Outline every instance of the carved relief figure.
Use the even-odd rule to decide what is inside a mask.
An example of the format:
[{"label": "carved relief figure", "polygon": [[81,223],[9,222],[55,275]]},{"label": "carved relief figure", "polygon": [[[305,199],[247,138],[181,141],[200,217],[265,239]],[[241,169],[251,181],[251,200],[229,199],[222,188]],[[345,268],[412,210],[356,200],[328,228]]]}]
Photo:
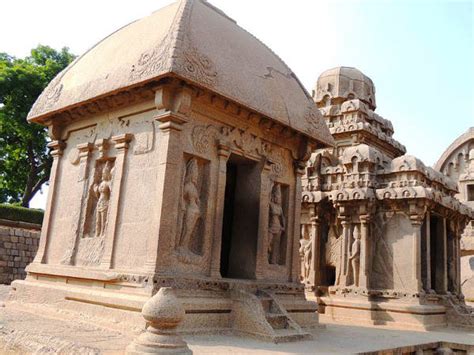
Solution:
[{"label": "carved relief figure", "polygon": [[312,236],[307,237],[303,230],[306,226],[302,225],[302,238],[300,241],[300,245],[299,252],[302,262],[302,278],[304,282],[307,282],[309,278],[311,261],[312,259]]},{"label": "carved relief figure", "polygon": [[351,262],[353,279],[353,283],[357,288],[359,285],[359,280],[360,258],[360,243],[361,245],[360,239],[360,235],[358,227],[355,227],[353,233],[354,242],[353,243],[351,249],[351,253],[349,258]]},{"label": "carved relief figure", "polygon": [[285,222],[285,218],[282,205],[282,195],[281,188],[280,184],[275,183],[272,190],[269,211],[270,216],[269,221],[269,237],[268,258],[270,264],[278,264],[280,257],[280,247],[281,237],[286,229]]},{"label": "carved relief figure", "polygon": [[192,237],[195,229],[201,216],[200,199],[200,195],[198,187],[198,181],[199,173],[197,160],[195,158],[191,158],[187,164],[183,190],[183,215],[181,235],[179,245],[189,251],[191,251],[192,243]]},{"label": "carved relief figure", "polygon": [[100,237],[104,236],[105,232],[106,225],[107,219],[107,213],[109,208],[111,189],[111,177],[112,163],[111,161],[107,161],[102,172],[101,180],[93,184],[93,191],[95,195],[98,199],[96,211],[96,223],[95,236]]}]

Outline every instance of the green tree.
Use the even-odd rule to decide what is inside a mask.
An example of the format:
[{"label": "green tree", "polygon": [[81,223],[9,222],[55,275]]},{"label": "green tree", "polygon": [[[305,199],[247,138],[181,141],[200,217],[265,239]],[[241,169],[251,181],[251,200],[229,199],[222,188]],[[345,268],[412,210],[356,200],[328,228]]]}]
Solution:
[{"label": "green tree", "polygon": [[19,202],[23,206],[28,207],[30,201],[44,183],[48,181],[52,162],[46,147],[48,137],[46,128],[37,124],[28,124],[26,120],[27,115],[32,105],[50,81],[76,57],[67,48],[57,51],[47,46],[40,45],[36,48],[31,50],[31,55],[23,59],[19,59],[5,53],[0,53],[0,202],[6,202],[10,203]]}]

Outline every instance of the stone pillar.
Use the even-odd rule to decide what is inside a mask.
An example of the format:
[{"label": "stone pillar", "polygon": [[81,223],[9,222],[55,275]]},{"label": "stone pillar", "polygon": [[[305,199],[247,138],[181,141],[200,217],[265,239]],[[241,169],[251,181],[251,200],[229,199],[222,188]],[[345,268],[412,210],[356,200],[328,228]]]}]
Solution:
[{"label": "stone pillar", "polygon": [[309,279],[310,277],[310,282],[316,289],[321,283],[321,279],[320,273],[321,275],[320,264],[320,252],[321,254],[320,246],[321,242],[320,241],[321,235],[319,219],[319,215],[311,218],[311,234],[312,258],[310,268],[310,272]]},{"label": "stone pillar", "polygon": [[[342,251],[340,261],[340,278],[337,284],[340,286],[347,286],[347,278],[349,267],[349,253],[348,251],[350,247],[350,239],[349,241],[350,233],[350,222],[344,219],[340,222],[343,228],[342,238]],[[336,277],[337,279],[337,274]]]},{"label": "stone pillar", "polygon": [[88,183],[88,177],[91,154],[94,147],[93,143],[83,143],[76,146],[79,152],[79,173],[77,182],[83,184],[83,189],[78,208],[79,212],[77,221],[75,223],[74,229],[76,232],[70,241],[70,245],[68,246],[65,254],[61,262],[63,264],[70,265],[74,264],[74,260],[78,241],[83,232],[83,217],[87,211],[86,200],[89,186]]},{"label": "stone pillar", "polygon": [[184,124],[188,122],[188,117],[191,111],[192,90],[176,81],[161,85],[155,92],[155,103],[158,113],[155,118],[159,123],[159,130],[156,138],[158,142],[157,147],[159,151],[158,160],[156,198],[156,217],[153,222],[157,227],[157,234],[151,233],[147,241],[148,246],[145,264],[146,270],[150,272],[165,272],[173,262],[175,244],[177,236],[177,229],[176,218],[178,214],[180,199],[179,195],[183,166],[183,144],[181,134]]},{"label": "stone pillar", "polygon": [[370,284],[369,281],[369,275],[370,251],[370,245],[371,241],[369,236],[370,234],[369,226],[370,226],[370,215],[360,215],[361,228],[360,232],[361,234],[360,254],[359,283],[359,287],[363,288],[368,289]]},{"label": "stone pillar", "polygon": [[176,218],[178,215],[180,196],[177,194],[180,188],[183,162],[183,151],[181,137],[181,133],[183,126],[187,121],[182,116],[169,112],[154,117],[159,123],[160,134],[158,135],[159,143],[157,147],[160,151],[158,164],[156,206],[157,204],[157,217],[154,223],[159,227],[158,235],[150,235],[148,242],[149,246],[147,252],[146,267],[148,271],[155,272],[159,268],[163,270],[172,263],[172,255],[171,251],[174,250],[174,244],[177,233]]},{"label": "stone pillar", "polygon": [[270,178],[271,166],[270,162],[265,159],[262,163],[260,186],[260,194],[259,199],[260,203],[259,208],[259,219],[258,234],[256,258],[256,265],[255,276],[256,280],[264,278],[264,271],[268,264],[268,256],[269,238],[268,234],[270,194],[273,186]]},{"label": "stone pillar", "polygon": [[216,278],[221,278],[220,267],[221,255],[222,233],[224,213],[227,167],[227,161],[230,155],[230,150],[228,146],[219,143],[218,148],[218,170],[215,206],[214,221],[214,230],[212,242],[210,276]]},{"label": "stone pillar", "polygon": [[443,275],[441,289],[442,293],[446,293],[448,289],[448,271],[447,244],[448,235],[447,230],[447,222],[446,218],[443,217],[442,222],[443,223],[442,230],[442,244],[443,266],[442,264]]},{"label": "stone pillar", "polygon": [[294,171],[295,173],[295,189],[293,213],[293,221],[294,225],[292,229],[288,229],[288,237],[288,242],[287,255],[291,253],[291,260],[287,264],[290,270],[289,281],[294,282],[299,282],[300,272],[299,242],[301,211],[302,182],[302,177],[305,172],[305,163],[300,161],[295,161]]},{"label": "stone pillar", "polygon": [[426,242],[426,280],[427,284],[426,287],[426,291],[428,291],[432,289],[431,271],[431,217],[430,212],[427,212],[426,215],[425,222],[426,226],[425,230],[426,236],[425,234]]},{"label": "stone pillar", "polygon": [[61,158],[66,144],[62,141],[56,140],[49,143],[48,146],[51,150],[50,154],[53,156],[53,160],[49,182],[49,190],[46,207],[38,250],[33,263],[45,263],[45,253],[48,242],[51,220],[53,217],[56,204],[57,187],[57,183],[60,177],[59,172],[61,165]]},{"label": "stone pillar", "polygon": [[412,267],[412,273],[411,288],[413,292],[419,293],[422,289],[421,266],[421,229],[423,217],[419,215],[411,215],[410,217],[411,221],[414,231],[412,248],[413,252]]},{"label": "stone pillar", "polygon": [[112,137],[112,141],[114,142],[116,150],[116,155],[114,167],[114,172],[108,217],[107,228],[105,232],[104,251],[100,264],[101,268],[110,269],[112,266],[113,246],[114,248],[117,227],[117,223],[120,206],[121,193],[124,170],[129,143],[133,139],[133,134],[123,134]]},{"label": "stone pillar", "polygon": [[454,240],[456,253],[455,258],[456,256],[456,291],[458,295],[462,294],[461,283],[461,266],[460,262],[461,258],[460,241],[462,230],[458,229],[460,228],[458,227],[454,237]]}]

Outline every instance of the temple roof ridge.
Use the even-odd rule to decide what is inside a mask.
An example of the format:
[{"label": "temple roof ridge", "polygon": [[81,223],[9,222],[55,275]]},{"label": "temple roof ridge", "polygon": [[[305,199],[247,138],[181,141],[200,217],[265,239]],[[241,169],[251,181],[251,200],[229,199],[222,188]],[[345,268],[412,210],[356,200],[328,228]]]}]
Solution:
[{"label": "temple roof ridge", "polygon": [[66,111],[74,109],[103,97],[148,85],[167,76],[173,76],[190,82],[198,87],[210,90],[221,96],[327,145],[333,145],[333,140],[316,106],[307,91],[287,64],[270,49],[254,36],[237,25],[236,21],[205,0],[182,0],[171,4],[139,20],[134,21],[109,35],[78,58],[52,81],[35,103],[28,116],[29,121],[41,123]]}]

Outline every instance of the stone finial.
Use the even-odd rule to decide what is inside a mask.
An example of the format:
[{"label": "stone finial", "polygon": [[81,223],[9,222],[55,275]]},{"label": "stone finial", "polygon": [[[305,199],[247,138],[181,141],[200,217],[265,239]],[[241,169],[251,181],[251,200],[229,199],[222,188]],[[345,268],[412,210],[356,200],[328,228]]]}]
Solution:
[{"label": "stone finial", "polygon": [[185,341],[176,332],[176,328],[184,318],[185,313],[182,305],[170,287],[162,287],[154,296],[145,303],[142,310],[142,314],[147,323],[147,329],[128,346],[126,350],[126,354],[145,354],[149,353],[158,354],[192,354]]}]

